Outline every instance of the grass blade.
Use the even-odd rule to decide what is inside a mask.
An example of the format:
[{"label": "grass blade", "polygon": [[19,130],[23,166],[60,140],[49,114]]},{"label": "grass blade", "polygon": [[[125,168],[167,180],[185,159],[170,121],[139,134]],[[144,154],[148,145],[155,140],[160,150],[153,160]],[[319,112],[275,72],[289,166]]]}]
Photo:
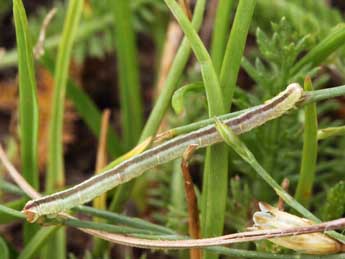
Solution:
[{"label": "grass blade", "polygon": [[216,16],[214,24],[214,28],[212,36],[211,55],[214,66],[217,73],[219,74],[222,66],[226,44],[226,38],[229,31],[231,19],[231,10],[233,6],[234,2],[233,0],[220,0],[218,3]]},{"label": "grass blade", "polygon": [[[211,147],[207,149],[204,175],[202,217],[202,231],[204,236],[212,236],[221,234],[223,230],[225,210],[227,190],[227,167],[228,163],[226,147],[222,143]],[[224,113],[224,108],[220,85],[219,86],[218,78],[210,57],[206,49],[192,25],[179,6],[174,0],[164,0],[174,15],[188,39],[200,65],[208,103],[209,116],[212,117]],[[213,220],[217,217],[217,221]]]},{"label": "grass blade", "polygon": [[[159,97],[155,104],[153,109],[148,119],[141,135],[140,141],[142,141],[151,136],[155,135],[162,119],[168,108],[170,104],[171,99],[177,86],[188,61],[191,51],[189,42],[185,36],[176,54],[176,56],[172,64],[168,75],[163,88]],[[206,4],[206,0],[198,0],[195,7],[192,22],[194,28],[197,32],[200,27],[202,22]]]},{"label": "grass blade", "polygon": [[[37,151],[38,153],[38,136],[39,116],[37,96],[37,86],[35,77],[35,73],[32,44],[25,10],[21,0],[13,0],[13,10],[16,32],[18,54],[19,86],[19,92],[20,134],[20,150],[23,176],[34,188],[38,189],[39,185],[38,164]],[[31,225],[25,224],[24,231],[24,241],[27,242],[37,229],[37,227]]]},{"label": "grass blade", "polygon": [[[46,185],[46,189],[48,193],[63,186],[64,186],[63,151],[63,144],[62,140],[63,130],[64,102],[68,75],[69,66],[72,48],[81,16],[83,4],[83,0],[69,1],[68,11],[65,20],[62,36],[57,55],[57,63],[55,68],[54,79],[55,86],[54,87],[51,121],[49,127],[49,139],[48,162]],[[50,244],[48,251],[57,251],[54,255],[57,258],[66,258],[65,234],[64,229],[61,228],[56,234]]]},{"label": "grass blade", "polygon": [[136,46],[136,39],[132,19],[132,12],[130,8],[130,1],[124,0],[119,0],[117,1],[109,1],[109,6],[114,14],[114,23],[116,28],[114,38],[116,47],[120,92],[121,111],[124,145],[126,149],[128,149],[134,146],[138,140],[143,126],[143,109],[140,91],[139,70],[138,61],[137,63],[138,52]]},{"label": "grass blade", "polygon": [[220,78],[220,85],[221,85],[224,97],[224,103],[226,107],[231,107],[233,95],[235,90],[238,74],[241,65],[241,61],[246,42],[247,37],[252,18],[256,4],[256,0],[244,0],[239,2],[230,35],[226,48],[224,57],[221,69]]},{"label": "grass blade", "polygon": [[[301,168],[299,178],[295,195],[295,199],[305,206],[307,206],[309,202],[315,177],[318,145],[317,134],[318,125],[317,120],[317,112],[315,103],[311,103],[304,107],[305,117],[303,153],[302,157]],[[304,84],[305,91],[312,91],[312,87],[311,78],[307,77]]]},{"label": "grass blade", "polygon": [[[27,259],[34,258],[33,256],[38,252],[39,252],[41,247],[45,245],[45,242],[61,227],[59,226],[53,226],[49,227],[41,228],[32,238],[31,236],[31,240],[25,248],[23,249],[18,257],[18,259]],[[50,251],[50,258],[52,258],[52,252],[55,254],[61,252],[59,251]]]},{"label": "grass blade", "polygon": [[[140,138],[139,143],[150,137],[155,135],[158,129],[162,119],[168,108],[173,94],[177,86],[186,65],[191,52],[190,45],[187,39],[184,38],[174,60],[161,93],[149,117],[141,134]],[[118,211],[118,208],[121,207],[121,203],[127,200],[131,189],[134,184],[133,180],[132,182],[120,186],[117,191],[115,197],[112,202],[110,206],[110,210],[114,211]],[[196,4],[193,19],[193,24],[194,28],[199,29],[201,25],[204,12],[206,4],[206,0],[198,0]]]}]

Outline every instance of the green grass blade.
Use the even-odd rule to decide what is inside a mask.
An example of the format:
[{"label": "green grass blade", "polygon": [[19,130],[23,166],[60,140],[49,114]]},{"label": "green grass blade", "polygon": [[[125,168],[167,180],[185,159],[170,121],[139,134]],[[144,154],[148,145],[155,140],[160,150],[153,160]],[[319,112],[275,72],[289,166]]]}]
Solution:
[{"label": "green grass blade", "polygon": [[[37,151],[38,153],[38,136],[39,116],[37,96],[37,88],[35,76],[35,72],[32,47],[31,36],[29,31],[27,19],[24,7],[21,0],[13,0],[13,12],[15,24],[17,44],[18,54],[19,86],[19,102],[20,124],[19,130],[20,132],[20,150],[23,176],[34,188],[38,189],[39,185],[38,164]],[[31,225],[25,224],[24,229],[24,241],[27,242],[37,229],[37,227]]]},{"label": "green grass blade", "polygon": [[[137,61],[138,53],[136,45],[136,37],[133,26],[133,19],[132,12],[130,8],[130,1],[122,0],[114,1],[110,0],[108,3],[113,13],[115,29],[114,37],[118,68],[119,82],[120,96],[123,139],[123,143],[126,150],[133,148],[139,139],[143,125],[143,108],[140,91],[139,70],[138,62]],[[117,188],[111,204],[111,210],[120,211],[124,202],[127,200],[132,190],[133,183],[129,183]]]},{"label": "green grass blade", "polygon": [[[59,226],[53,226],[51,227],[45,227],[40,229],[31,239],[27,246],[25,246],[18,257],[18,259],[28,259],[33,258],[36,253],[40,251],[40,248],[44,246],[46,241],[61,227]],[[50,258],[54,258],[54,255],[60,251],[50,251]]]},{"label": "green grass blade", "polygon": [[0,210],[1,214],[5,214],[10,216],[14,218],[23,219],[25,219],[25,215],[18,211],[13,209],[0,204]]},{"label": "green grass blade", "polygon": [[63,145],[62,140],[64,104],[65,95],[67,82],[69,65],[73,43],[81,15],[82,11],[83,1],[81,0],[70,1],[65,22],[61,42],[60,42],[54,76],[55,87],[54,88],[52,110],[52,116],[50,124],[49,141],[48,168],[47,184],[46,187],[48,192],[61,187],[64,185],[63,154]]},{"label": "green grass blade", "polygon": [[[13,215],[3,212],[4,213],[0,213],[0,225],[3,224],[8,224],[19,217],[21,217],[20,214],[22,214],[18,211],[21,210],[26,203],[28,198],[25,197],[18,199],[2,204],[2,207],[10,209],[13,213],[17,212],[19,214]],[[1,212],[1,208],[0,210]]]},{"label": "green grass blade", "polygon": [[124,147],[128,149],[132,148],[138,142],[143,125],[143,110],[140,89],[139,70],[138,61],[137,63],[138,53],[136,43],[136,37],[133,26],[132,12],[130,8],[130,1],[126,0],[119,0],[115,1],[109,1],[109,7],[112,11],[114,16],[114,24],[116,28],[114,35],[114,39],[116,47],[117,62],[119,81],[121,112],[123,135]]},{"label": "green grass blade", "polygon": [[[316,169],[318,145],[317,134],[318,125],[317,120],[317,112],[315,103],[311,103],[304,107],[305,118],[304,129],[304,140],[302,156],[301,168],[299,178],[295,195],[295,199],[305,206],[307,207],[309,203],[311,197],[313,184],[314,182]],[[305,91],[313,91],[311,80],[308,76],[305,81],[304,85]]]},{"label": "green grass blade", "polygon": [[[187,39],[184,38],[174,60],[161,93],[149,117],[141,134],[140,138],[139,143],[143,141],[149,137],[155,135],[158,129],[162,119],[168,108],[170,103],[171,98],[177,86],[186,65],[191,52],[190,45]],[[126,201],[134,183],[132,180],[132,182],[119,186],[115,196],[110,206],[110,210],[114,211],[118,211],[122,206],[121,204]],[[198,0],[196,4],[193,19],[193,24],[194,28],[199,29],[201,25],[204,12],[206,4],[206,0]]]},{"label": "green grass blade", "polygon": [[[189,42],[185,36],[177,52],[174,60],[169,71],[168,75],[161,93],[157,100],[149,117],[146,123],[140,139],[142,141],[151,136],[155,135],[162,119],[168,108],[170,104],[171,99],[177,86],[188,61],[191,51]],[[197,32],[199,30],[202,22],[206,4],[206,0],[198,0],[195,7],[192,22],[194,28]]]},{"label": "green grass blade", "polygon": [[216,71],[219,75],[223,61],[226,44],[226,38],[228,34],[230,26],[231,20],[231,10],[233,6],[234,2],[233,0],[220,0],[218,3],[217,10],[212,37],[211,54],[212,60]]},{"label": "green grass blade", "polygon": [[345,135],[345,126],[340,126],[338,127],[331,127],[325,128],[318,130],[317,134],[317,138],[318,140],[322,140],[327,138],[337,136],[341,136]]},{"label": "green grass blade", "polygon": [[232,100],[236,85],[239,70],[241,65],[241,61],[246,42],[247,36],[256,4],[256,0],[244,0],[239,2],[230,35],[226,48],[224,57],[221,69],[220,78],[220,82],[222,89],[224,97],[224,103],[226,108],[231,107]]},{"label": "green grass blade", "polygon": [[4,239],[0,236],[0,258],[5,259],[9,259],[10,257],[9,249],[8,248],[6,243]]},{"label": "green grass blade", "polygon": [[[49,127],[49,139],[48,162],[46,185],[47,192],[51,192],[64,186],[63,152],[63,141],[62,143],[63,129],[64,103],[69,67],[72,48],[81,16],[83,4],[83,0],[75,0],[69,2],[68,9],[64,24],[62,36],[59,47],[57,57],[57,63],[55,68],[54,79],[55,84],[54,88],[52,108],[51,119]],[[56,258],[66,258],[65,250],[66,251],[65,243],[66,239],[64,229],[60,229],[49,244],[47,251],[56,251],[53,256]],[[47,257],[49,252],[47,252],[45,257]]]},{"label": "green grass blade", "polygon": [[[202,232],[204,236],[211,236],[221,234],[223,230],[227,190],[227,167],[228,163],[226,145],[220,144],[211,147],[207,149],[204,176],[202,215]],[[173,0],[164,0],[174,15],[188,39],[189,40],[194,53],[200,65],[208,103],[209,116],[212,117],[224,113],[224,108],[220,85],[219,86],[218,78],[210,57],[206,49],[198,35],[178,4]]]}]

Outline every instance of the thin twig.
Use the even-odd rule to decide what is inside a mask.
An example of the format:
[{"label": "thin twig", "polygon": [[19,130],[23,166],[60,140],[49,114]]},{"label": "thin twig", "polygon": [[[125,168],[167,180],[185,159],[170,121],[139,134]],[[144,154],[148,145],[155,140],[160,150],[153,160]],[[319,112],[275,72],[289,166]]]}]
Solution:
[{"label": "thin twig", "polygon": [[10,161],[7,156],[1,144],[0,145],[0,159],[11,177],[15,182],[29,197],[34,198],[36,199],[41,197],[41,196],[23,177],[16,169]]},{"label": "thin twig", "polygon": [[[289,184],[289,180],[288,178],[284,178],[284,179],[281,184],[282,188],[287,192],[288,192]],[[284,211],[284,207],[285,203],[283,199],[279,196],[279,198],[277,208],[282,211]]]},{"label": "thin twig", "polygon": [[44,45],[46,36],[46,32],[49,25],[55,15],[57,11],[57,8],[53,7],[48,13],[44,19],[44,20],[41,27],[40,32],[37,43],[36,44],[33,51],[34,52],[34,56],[37,60],[38,59],[44,54],[45,50]]},{"label": "thin twig", "polygon": [[[197,145],[190,145],[184,153],[182,158],[181,167],[184,179],[184,183],[189,216],[188,221],[189,234],[192,238],[197,239],[201,238],[200,237],[199,212],[198,209],[197,200],[192,179],[189,170],[189,161],[193,153],[197,147]],[[190,259],[197,259],[201,258],[201,249],[190,249]]]},{"label": "thin twig", "polygon": [[107,150],[106,152],[107,144],[107,137],[109,125],[110,115],[111,114],[109,109],[107,109],[102,113],[101,127],[99,140],[97,153],[96,164],[96,171],[100,173],[107,164]]},{"label": "thin twig", "polygon": [[[211,238],[197,239],[175,240],[153,240],[127,236],[117,234],[101,232],[101,236],[96,230],[87,230],[90,233],[111,242],[119,244],[145,248],[166,249],[175,249],[198,248],[212,246],[226,245],[245,242],[282,237],[293,236],[321,232],[343,228],[345,227],[345,218],[334,220],[306,227],[301,227],[281,229],[250,231]],[[345,251],[343,247],[341,251]]]},{"label": "thin twig", "polygon": [[[99,140],[97,153],[96,164],[96,174],[101,173],[104,168],[107,164],[107,138],[109,125],[110,115],[111,114],[109,109],[105,109],[102,115],[101,126],[101,127]],[[106,193],[105,193],[100,196],[95,198],[94,202],[93,203],[96,208],[102,209],[106,208]]]},{"label": "thin twig", "polygon": [[162,54],[160,65],[160,69],[158,77],[158,81],[156,89],[156,96],[159,96],[165,84],[166,79],[170,70],[171,65],[175,57],[177,50],[180,45],[181,40],[183,35],[182,31],[179,26],[175,20],[172,20],[169,24],[167,29],[166,38],[163,49]]}]

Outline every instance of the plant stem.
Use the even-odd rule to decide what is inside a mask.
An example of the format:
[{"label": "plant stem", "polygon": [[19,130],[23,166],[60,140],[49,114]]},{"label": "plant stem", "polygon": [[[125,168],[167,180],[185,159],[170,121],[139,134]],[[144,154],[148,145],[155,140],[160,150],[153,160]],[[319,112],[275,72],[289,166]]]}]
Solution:
[{"label": "plant stem", "polygon": [[138,53],[136,45],[136,37],[132,23],[132,11],[130,8],[130,1],[126,0],[120,0],[116,1],[109,1],[109,6],[113,12],[115,33],[114,32],[114,37],[118,68],[119,82],[122,124],[124,147],[128,149],[132,148],[138,141],[143,124],[143,112],[140,89],[139,72],[139,66],[137,61]]},{"label": "plant stem", "polygon": [[[20,121],[19,125],[20,137],[20,149],[22,168],[24,178],[35,188],[39,189],[38,160],[38,138],[39,116],[37,96],[37,86],[35,76],[35,71],[31,39],[31,35],[29,31],[26,13],[23,4],[21,0],[15,0],[13,3],[13,10],[15,25],[18,50],[19,64],[18,63],[19,77],[19,105]],[[24,226],[24,242],[27,243],[37,230],[37,227],[26,224]]]},{"label": "plant stem", "polygon": [[[191,52],[190,43],[185,36],[176,54],[176,56],[172,64],[164,85],[160,94],[146,123],[140,138],[141,142],[142,141],[151,136],[155,135],[162,119],[168,108],[170,104],[170,101],[178,85],[179,81],[188,61]],[[205,10],[206,0],[197,0],[192,21],[193,26],[196,31],[198,31],[201,25],[203,16]]]},{"label": "plant stem", "polygon": [[[139,143],[150,137],[155,135],[157,131],[162,119],[168,108],[170,103],[170,100],[175,90],[186,65],[191,51],[190,49],[190,45],[186,37],[182,42],[180,47],[177,53],[168,75],[163,89],[149,117],[141,134],[140,138]],[[130,192],[133,187],[134,182],[132,182],[119,187],[116,193],[116,196],[113,200],[110,206],[110,210],[114,211],[118,211],[122,207],[122,203],[127,200]],[[195,13],[193,17],[193,24],[196,29],[200,28],[206,4],[206,0],[198,0],[195,7]]]},{"label": "plant stem", "polygon": [[243,0],[239,2],[228,42],[226,47],[225,54],[221,69],[220,78],[220,83],[224,97],[223,99],[226,109],[230,108],[232,103],[233,94],[235,90],[243,53],[246,43],[247,36],[256,4],[256,0]]},{"label": "plant stem", "polygon": [[[304,139],[303,151],[300,174],[295,195],[295,199],[305,206],[307,207],[309,203],[315,176],[317,157],[318,144],[317,137],[317,127],[318,129],[316,103],[312,103],[304,106],[305,118],[304,135],[303,139]],[[308,76],[305,81],[305,91],[312,91],[312,85],[311,80]]]},{"label": "plant stem", "polygon": [[230,21],[231,14],[231,10],[233,6],[234,0],[219,0],[217,8],[216,19],[215,17],[214,28],[212,36],[211,55],[214,66],[218,75],[220,72],[224,55],[226,43],[226,36],[228,35],[231,19]]},{"label": "plant stem", "polygon": [[[204,236],[212,236],[221,234],[223,230],[227,189],[227,166],[228,162],[226,148],[223,144],[219,144],[207,148],[204,174],[203,195],[202,218],[203,232]],[[194,53],[200,65],[208,103],[209,116],[211,117],[222,114],[225,112],[224,108],[220,85],[219,86],[218,78],[209,55],[205,47],[186,16],[178,5],[174,0],[164,0],[174,15],[188,39],[189,40]],[[217,217],[217,221],[213,220]]]},{"label": "plant stem", "polygon": [[[55,86],[54,87],[52,108],[50,125],[49,126],[49,138],[48,161],[46,188],[48,192],[61,188],[64,184],[65,178],[64,179],[63,146],[63,128],[64,106],[65,96],[68,74],[70,60],[73,44],[81,16],[83,4],[83,0],[76,0],[70,2],[65,20],[62,37],[59,47],[57,57],[57,63],[55,68],[54,79]],[[57,258],[66,258],[66,246],[65,244],[66,240],[64,229],[59,229],[53,239],[48,250],[55,250],[54,257]]]}]

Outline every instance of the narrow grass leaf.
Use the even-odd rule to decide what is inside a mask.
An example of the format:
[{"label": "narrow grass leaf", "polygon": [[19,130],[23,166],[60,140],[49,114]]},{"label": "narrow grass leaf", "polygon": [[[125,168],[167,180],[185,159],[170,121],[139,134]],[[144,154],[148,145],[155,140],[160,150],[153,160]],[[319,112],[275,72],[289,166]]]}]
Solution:
[{"label": "narrow grass leaf", "polygon": [[0,211],[1,213],[9,215],[15,218],[21,219],[25,219],[25,216],[20,212],[11,208],[5,206],[0,204]]},{"label": "narrow grass leaf", "polygon": [[[191,52],[191,48],[188,40],[185,36],[176,54],[163,87],[160,95],[157,100],[149,117],[142,132],[140,140],[142,141],[147,138],[155,135],[157,131],[161,121],[168,108],[169,108],[170,102],[176,88],[177,88],[179,81],[186,66]],[[206,4],[206,0],[197,0],[192,21],[193,28],[198,31],[200,27],[202,22]]]},{"label": "narrow grass leaf", "polygon": [[211,53],[212,60],[217,74],[220,74],[221,67],[223,62],[224,54],[226,46],[226,39],[229,32],[230,25],[231,21],[231,10],[233,6],[234,2],[233,0],[220,0],[217,7],[217,11],[214,24],[212,36]]},{"label": "narrow grass leaf", "polygon": [[73,44],[78,26],[82,11],[83,1],[81,0],[77,0],[69,2],[68,11],[65,20],[62,37],[58,51],[56,67],[55,66],[54,81],[55,84],[54,88],[52,108],[52,115],[50,124],[49,139],[48,169],[47,184],[46,188],[48,192],[61,187],[64,185],[63,154],[63,144],[62,140],[63,130],[63,126],[64,106],[65,96],[71,53]]},{"label": "narrow grass leaf", "polygon": [[[226,145],[220,144],[207,148],[204,174],[202,216],[202,231],[204,236],[211,236],[220,235],[223,230],[225,210],[227,191],[227,185],[228,163]],[[208,103],[209,116],[213,117],[224,113],[224,108],[221,90],[216,72],[214,68],[210,57],[206,49],[192,25],[179,6],[174,0],[164,0],[177,20],[189,41],[196,57],[200,65]],[[213,220],[217,217],[217,221]]]},{"label": "narrow grass leaf", "polygon": [[5,259],[9,259],[10,257],[10,255],[8,247],[4,239],[0,236],[0,258]]},{"label": "narrow grass leaf", "polygon": [[[143,127],[143,106],[141,98],[139,71],[139,67],[137,59],[138,55],[136,44],[136,37],[133,25],[133,18],[132,11],[130,8],[130,1],[126,0],[121,0],[115,1],[111,0],[107,2],[113,13],[115,29],[114,37],[118,68],[119,84],[120,94],[121,112],[123,139],[123,145],[127,151],[134,146],[140,138],[140,134]],[[134,182],[120,186],[115,192],[111,207],[112,210],[118,211],[122,209],[124,203],[130,195]]]},{"label": "narrow grass leaf", "polygon": [[[51,118],[49,126],[48,167],[46,182],[46,187],[47,193],[64,186],[64,182],[63,143],[62,139],[63,135],[63,128],[64,106],[65,97],[67,82],[70,61],[72,49],[82,12],[83,0],[75,0],[69,2],[68,9],[64,24],[62,36],[58,49],[57,60],[54,76],[54,87]],[[66,258],[66,246],[65,244],[66,240],[64,229],[60,229],[49,244],[48,249],[56,251],[55,258]]]},{"label": "narrow grass leaf", "polygon": [[227,44],[221,69],[220,78],[220,83],[224,97],[224,103],[227,109],[231,107],[232,100],[235,89],[242,58],[243,53],[246,43],[247,36],[256,4],[256,0],[244,0],[239,2],[234,20],[229,39]]},{"label": "narrow grass leaf", "polygon": [[187,93],[193,91],[200,91],[204,90],[204,86],[202,82],[196,82],[198,83],[193,83],[182,86],[182,87],[175,91],[174,95],[172,97],[171,103],[174,110],[176,114],[180,114],[183,112],[184,104],[184,98]]},{"label": "narrow grass leaf", "polygon": [[133,18],[132,11],[130,7],[130,1],[126,0],[119,0],[117,1],[109,1],[109,7],[113,12],[115,32],[114,37],[118,68],[119,84],[120,93],[121,113],[124,146],[126,149],[131,148],[135,145],[139,138],[143,125],[143,106],[141,98],[140,83],[139,76],[138,53],[136,45],[136,37],[133,26]]},{"label": "narrow grass leaf", "polygon": [[[26,245],[17,258],[20,259],[28,259],[33,258],[36,253],[40,251],[40,248],[45,245],[46,241],[61,227],[57,226],[52,226],[50,227],[46,227],[42,228],[32,237],[30,242]],[[50,251],[51,256],[56,255],[54,254],[59,252],[57,251]]]},{"label": "narrow grass leaf", "polygon": [[[31,40],[31,36],[29,31],[27,19],[24,7],[21,0],[13,0],[13,12],[15,24],[17,44],[18,53],[19,93],[19,107],[20,121],[19,125],[20,137],[20,150],[23,176],[34,188],[38,189],[39,185],[38,164],[37,151],[38,153],[38,138],[39,116],[37,96],[37,86],[35,76],[35,72],[33,56],[33,50]],[[24,231],[24,241],[27,242],[36,230],[36,227],[25,224]]]},{"label": "narrow grass leaf", "polygon": [[[307,207],[309,203],[311,196],[314,181],[315,177],[317,158],[318,143],[317,136],[317,128],[318,128],[316,103],[312,103],[304,106],[305,120],[304,127],[303,146],[301,166],[297,187],[295,195],[295,199],[305,206]],[[313,89],[311,79],[307,77],[304,84],[305,91],[312,91]]]}]

